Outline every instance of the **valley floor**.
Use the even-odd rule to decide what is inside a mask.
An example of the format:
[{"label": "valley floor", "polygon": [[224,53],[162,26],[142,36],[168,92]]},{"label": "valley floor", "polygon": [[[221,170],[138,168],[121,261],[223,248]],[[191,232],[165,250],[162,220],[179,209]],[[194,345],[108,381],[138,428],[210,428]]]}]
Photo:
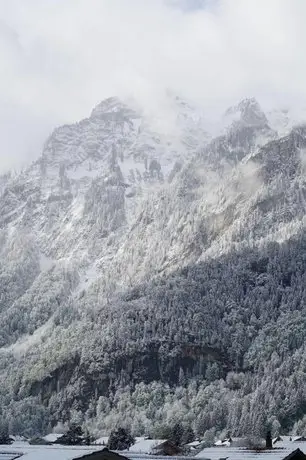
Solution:
[{"label": "valley floor", "polygon": [[[57,445],[47,446],[32,446],[25,442],[16,442],[11,445],[0,445],[0,460],[12,460],[18,458],[26,460],[52,460],[55,458],[58,460],[75,460],[80,459],[84,456],[101,450],[102,446],[61,446]],[[245,448],[233,447],[213,447],[204,449],[194,457],[186,457],[182,456],[176,457],[171,457],[174,460],[195,460],[199,459],[214,460],[220,460],[225,458],[229,460],[284,460],[289,455],[298,449],[305,453],[306,449],[306,442],[292,442],[281,442],[271,450],[254,450]],[[165,460],[170,457],[140,454],[132,452],[125,451],[119,453],[133,460],[147,460],[151,459],[160,460]]]},{"label": "valley floor", "polygon": [[[19,458],[26,460],[55,460],[75,460],[89,454],[102,450],[103,446],[62,446],[58,445],[44,446],[36,446],[30,445],[26,442],[15,442],[11,445],[0,445],[0,460],[11,460]],[[153,459],[158,460],[168,459],[169,457],[165,457],[141,454],[134,453],[124,452],[119,453],[125,456],[128,456],[129,460]],[[186,457],[180,456],[179,460],[194,460],[190,457]],[[171,457],[175,460],[177,457]]]}]

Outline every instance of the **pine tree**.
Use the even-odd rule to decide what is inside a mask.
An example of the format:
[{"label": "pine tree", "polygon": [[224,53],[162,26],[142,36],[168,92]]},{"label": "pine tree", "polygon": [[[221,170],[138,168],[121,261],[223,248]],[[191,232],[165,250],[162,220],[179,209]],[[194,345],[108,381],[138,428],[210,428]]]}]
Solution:
[{"label": "pine tree", "polygon": [[135,443],[135,441],[132,435],[127,431],[123,428],[120,427],[116,430],[112,431],[109,438],[108,445],[109,449],[114,450],[124,450],[129,449],[129,447]]},{"label": "pine tree", "polygon": [[12,442],[12,440],[9,435],[8,423],[6,421],[2,421],[0,424],[0,444],[11,444]]},{"label": "pine tree", "polygon": [[182,440],[181,444],[184,445],[189,443],[195,440],[195,435],[193,430],[190,425],[186,426],[185,425],[183,433]]},{"label": "pine tree", "polygon": [[181,422],[178,422],[173,426],[171,434],[170,439],[176,446],[178,446],[182,445],[184,432],[184,428]]},{"label": "pine tree", "polygon": [[85,441],[88,441],[88,435],[85,440],[84,434],[82,429],[79,425],[73,424],[72,424],[66,434],[65,434],[56,440],[55,443],[59,444],[68,445],[80,445],[85,444]]}]

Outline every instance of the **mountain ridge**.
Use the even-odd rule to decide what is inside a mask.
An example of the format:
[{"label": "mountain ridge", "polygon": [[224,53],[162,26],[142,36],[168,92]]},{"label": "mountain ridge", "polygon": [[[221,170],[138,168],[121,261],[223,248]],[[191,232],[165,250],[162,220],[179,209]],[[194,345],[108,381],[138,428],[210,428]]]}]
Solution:
[{"label": "mountain ridge", "polygon": [[[247,408],[257,400],[256,390],[249,382],[255,376],[264,385],[268,376],[259,372],[260,364],[253,351],[258,343],[265,349],[262,333],[278,320],[283,331],[282,315],[289,315],[288,298],[295,305],[296,319],[303,313],[305,262],[303,257],[306,201],[305,167],[306,127],[301,125],[282,138],[269,124],[269,119],[254,99],[244,100],[225,114],[229,126],[216,137],[210,136],[202,113],[180,99],[171,100],[176,128],[168,133],[155,131],[159,123],[112,97],[98,105],[88,119],[56,129],[46,142],[42,156],[25,171],[4,181],[0,194],[0,314],[3,326],[0,334],[1,402],[5,416],[11,422],[16,413],[24,412],[18,431],[36,433],[49,423],[76,419],[93,426],[97,430],[109,430],[122,416],[121,404],[125,401],[139,426],[133,428],[135,435],[147,433],[163,421],[171,424],[178,416],[166,414],[169,401],[179,404],[183,420],[202,436],[214,429],[230,429],[240,433],[263,429],[274,417],[287,429],[298,420],[304,399],[294,401],[296,412],[287,410],[280,400],[265,411],[262,402],[253,418],[247,420]],[[199,397],[213,389],[225,402],[226,413],[220,414],[217,401],[204,398],[198,407],[214,414],[213,420],[203,422],[203,416],[195,404]],[[163,395],[160,415],[148,395],[155,387]],[[295,338],[296,346],[286,351],[289,362],[305,345]],[[134,396],[141,388],[148,407],[139,407]],[[269,350],[262,358],[274,377],[278,371],[269,367],[271,354]],[[270,398],[275,398],[275,385],[269,384]],[[182,402],[189,390],[193,404]],[[230,397],[238,401],[236,409],[229,404]],[[239,411],[245,412],[243,422],[239,422]],[[127,426],[132,423],[127,414],[124,419]],[[228,383],[229,378],[241,383]],[[276,360],[280,369],[284,362]]]}]

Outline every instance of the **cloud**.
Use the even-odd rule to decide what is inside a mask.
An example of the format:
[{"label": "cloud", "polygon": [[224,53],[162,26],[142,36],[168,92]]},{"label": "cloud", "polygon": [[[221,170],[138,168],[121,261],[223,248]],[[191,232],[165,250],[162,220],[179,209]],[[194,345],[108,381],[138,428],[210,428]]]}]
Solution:
[{"label": "cloud", "polygon": [[200,103],[208,112],[214,108],[219,110],[245,96],[255,96],[266,106],[306,104],[306,66],[304,57],[306,49],[306,31],[303,20],[306,16],[306,0],[62,0],[0,0],[0,131],[0,171],[38,155],[41,143],[53,126],[85,117],[100,100],[111,95],[133,95],[142,104],[158,110],[165,91],[170,89]]}]

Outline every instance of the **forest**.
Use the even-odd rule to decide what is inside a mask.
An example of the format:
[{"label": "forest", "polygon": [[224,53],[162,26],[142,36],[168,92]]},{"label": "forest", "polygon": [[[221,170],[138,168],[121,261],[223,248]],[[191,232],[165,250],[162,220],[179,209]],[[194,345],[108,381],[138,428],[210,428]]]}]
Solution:
[{"label": "forest", "polygon": [[[10,375],[10,388],[4,383],[1,392],[3,415],[10,425],[12,432],[33,432],[50,429],[60,421],[81,423],[95,433],[108,432],[116,426],[131,427],[133,436],[159,434],[179,422],[189,427],[199,436],[210,437],[227,430],[236,435],[251,433],[264,434],[269,426],[274,433],[294,431],[298,434],[305,434],[306,420],[304,416],[306,397],[304,382],[306,369],[305,346],[305,300],[306,234],[302,234],[281,244],[271,243],[260,249],[248,249],[185,268],[166,277],[161,277],[117,295],[107,307],[82,310],[82,320],[70,339],[75,347],[69,350],[69,361],[59,362],[60,348],[56,349],[57,357],[47,355],[51,349],[46,346],[41,352],[47,370],[45,378],[37,368],[35,351],[24,359],[33,360],[32,372],[23,376],[21,371]],[[81,318],[79,310],[72,321],[77,321]],[[57,346],[66,347],[59,339]],[[71,320],[71,308],[66,321]]]}]

